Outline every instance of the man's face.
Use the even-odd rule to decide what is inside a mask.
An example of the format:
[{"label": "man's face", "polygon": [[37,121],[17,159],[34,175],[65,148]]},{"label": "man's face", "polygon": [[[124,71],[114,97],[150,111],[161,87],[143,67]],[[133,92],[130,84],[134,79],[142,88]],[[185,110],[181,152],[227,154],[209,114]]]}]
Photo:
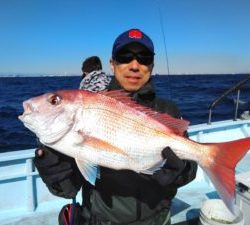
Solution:
[{"label": "man's face", "polygon": [[137,43],[133,43],[126,46],[116,54],[115,58],[110,60],[112,70],[116,78],[119,83],[125,90],[133,92],[138,90],[147,83],[151,75],[154,66],[153,61],[153,55],[145,47]]}]

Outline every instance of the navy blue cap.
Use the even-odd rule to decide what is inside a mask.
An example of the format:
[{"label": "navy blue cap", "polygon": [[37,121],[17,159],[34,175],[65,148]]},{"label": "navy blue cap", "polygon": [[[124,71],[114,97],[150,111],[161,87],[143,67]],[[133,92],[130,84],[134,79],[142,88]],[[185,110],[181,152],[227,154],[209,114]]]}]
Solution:
[{"label": "navy blue cap", "polygon": [[154,46],[152,40],[144,33],[141,30],[137,29],[131,29],[129,30],[124,32],[117,37],[113,45],[112,54],[113,58],[115,56],[117,52],[123,48],[125,46],[131,43],[138,43],[142,45],[148,49],[153,55],[154,53]]}]

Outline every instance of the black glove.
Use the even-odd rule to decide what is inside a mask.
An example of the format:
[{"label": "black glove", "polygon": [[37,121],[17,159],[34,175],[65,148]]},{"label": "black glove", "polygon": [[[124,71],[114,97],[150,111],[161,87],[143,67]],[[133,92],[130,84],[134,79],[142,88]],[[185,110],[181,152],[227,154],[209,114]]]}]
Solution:
[{"label": "black glove", "polygon": [[68,204],[64,206],[63,207],[60,212],[58,218],[59,225],[83,225],[85,221],[86,222],[84,218],[81,213],[82,213],[82,209],[78,202],[77,204]]},{"label": "black glove", "polygon": [[71,198],[75,197],[77,193],[80,189],[84,181],[83,177],[78,169],[74,159],[58,152],[50,148],[40,144],[39,148],[35,152],[34,164],[38,170],[41,177],[44,182],[47,186],[51,193],[61,197],[67,198]]},{"label": "black glove", "polygon": [[156,180],[161,186],[164,186],[169,185],[175,182],[180,174],[184,171],[186,165],[186,161],[181,160],[171,149],[170,147],[167,147],[163,149],[162,153],[162,157],[167,160],[166,162],[161,169],[155,172],[152,176],[152,178]]}]

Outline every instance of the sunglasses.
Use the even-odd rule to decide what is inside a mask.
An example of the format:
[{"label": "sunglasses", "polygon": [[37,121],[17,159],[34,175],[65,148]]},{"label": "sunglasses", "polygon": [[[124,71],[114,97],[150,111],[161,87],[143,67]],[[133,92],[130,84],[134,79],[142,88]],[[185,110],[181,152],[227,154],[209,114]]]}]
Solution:
[{"label": "sunglasses", "polygon": [[118,63],[125,64],[129,63],[133,60],[136,59],[139,64],[145,65],[147,66],[152,64],[154,60],[154,55],[153,55],[149,53],[141,52],[137,53],[129,52],[124,52],[122,53],[118,53],[114,56],[114,60],[118,62]]}]

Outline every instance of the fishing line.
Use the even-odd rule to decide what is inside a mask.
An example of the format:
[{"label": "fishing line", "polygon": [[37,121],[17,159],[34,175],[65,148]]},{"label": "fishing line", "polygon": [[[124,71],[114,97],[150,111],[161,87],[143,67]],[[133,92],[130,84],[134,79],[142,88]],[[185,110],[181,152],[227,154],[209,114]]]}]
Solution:
[{"label": "fishing line", "polygon": [[166,65],[167,69],[167,73],[169,88],[168,90],[169,94],[169,99],[171,99],[172,98],[171,83],[169,68],[168,51],[167,53],[166,37],[165,32],[163,24],[163,19],[161,10],[159,1],[156,0],[157,7],[158,7],[160,23],[161,31],[163,38],[164,47],[165,55]]}]

